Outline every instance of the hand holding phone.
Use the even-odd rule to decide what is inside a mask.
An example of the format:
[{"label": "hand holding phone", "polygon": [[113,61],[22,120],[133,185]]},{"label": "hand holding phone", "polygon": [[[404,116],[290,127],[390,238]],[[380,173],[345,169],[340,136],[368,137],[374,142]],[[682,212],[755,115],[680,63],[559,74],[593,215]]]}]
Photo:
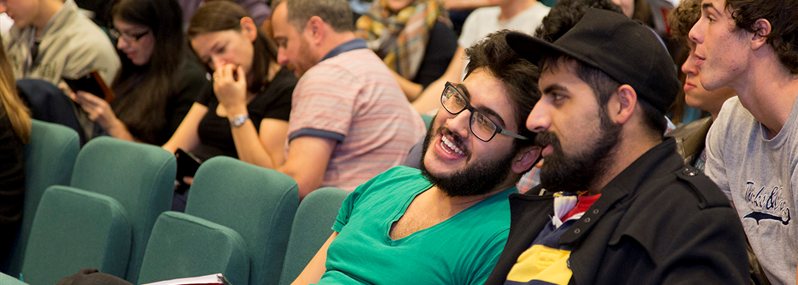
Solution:
[{"label": "hand holding phone", "polygon": [[85,91],[78,91],[72,95],[74,95],[74,99],[73,99],[88,116],[90,120],[95,122],[102,126],[108,133],[115,136],[121,133],[114,131],[121,125],[125,124],[119,120],[109,103],[104,100],[104,99],[91,94]]},{"label": "hand holding phone", "polygon": [[93,71],[79,78],[71,78],[63,77],[62,79],[73,92],[83,91],[94,95],[104,99],[108,102],[110,102],[114,99],[114,95],[110,88],[105,83],[97,71]]}]

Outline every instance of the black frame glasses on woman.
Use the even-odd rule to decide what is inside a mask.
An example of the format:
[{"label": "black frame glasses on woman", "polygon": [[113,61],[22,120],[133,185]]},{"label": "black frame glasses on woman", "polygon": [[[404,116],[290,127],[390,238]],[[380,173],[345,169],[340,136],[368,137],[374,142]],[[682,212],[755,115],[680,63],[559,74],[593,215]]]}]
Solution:
[{"label": "black frame glasses on woman", "polygon": [[457,115],[465,110],[470,110],[469,126],[470,132],[476,137],[484,142],[488,142],[494,138],[496,134],[501,134],[522,140],[527,140],[529,139],[514,132],[503,129],[497,124],[488,118],[489,117],[477,110],[469,103],[468,98],[463,92],[468,92],[459,88],[450,82],[447,82],[441,96],[441,104],[446,111],[453,115]]},{"label": "black frame glasses on woman", "polygon": [[122,39],[126,40],[128,42],[137,42],[143,37],[149,34],[152,30],[148,29],[145,31],[137,33],[133,33],[121,32],[115,28],[111,28],[108,33],[112,36],[111,37],[117,40]]}]

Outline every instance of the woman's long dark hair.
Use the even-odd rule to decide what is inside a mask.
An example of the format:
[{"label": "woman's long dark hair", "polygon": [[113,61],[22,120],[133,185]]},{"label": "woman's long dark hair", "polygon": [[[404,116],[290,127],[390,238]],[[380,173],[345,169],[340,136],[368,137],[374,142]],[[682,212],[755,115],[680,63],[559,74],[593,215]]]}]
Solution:
[{"label": "woman's long dark hair", "polygon": [[[198,9],[190,21],[188,32],[190,38],[206,33],[230,30],[241,31],[240,20],[244,17],[250,17],[244,9],[237,4],[226,1],[208,1]],[[277,51],[273,43],[258,29],[257,36],[253,44],[253,57],[250,70],[247,79],[249,92],[257,94],[265,90],[269,83],[268,74],[268,70],[271,63],[276,60]]]},{"label": "woman's long dark hair", "polygon": [[[16,136],[25,144],[29,142],[32,125],[29,110],[22,100],[19,96],[17,90],[12,67],[7,57],[4,49],[0,46],[0,119],[7,117]],[[0,35],[0,43],[4,39]]]},{"label": "woman's long dark hair", "polygon": [[122,67],[111,86],[117,97],[113,104],[113,108],[119,119],[123,121],[135,137],[147,142],[155,142],[161,130],[166,126],[166,107],[168,98],[178,91],[174,84],[178,75],[177,71],[184,59],[184,54],[187,47],[182,28],[182,9],[175,0],[121,0],[112,8],[112,18],[131,24],[149,27],[154,39],[154,46],[149,62],[142,66],[136,66],[126,57],[122,56]]}]

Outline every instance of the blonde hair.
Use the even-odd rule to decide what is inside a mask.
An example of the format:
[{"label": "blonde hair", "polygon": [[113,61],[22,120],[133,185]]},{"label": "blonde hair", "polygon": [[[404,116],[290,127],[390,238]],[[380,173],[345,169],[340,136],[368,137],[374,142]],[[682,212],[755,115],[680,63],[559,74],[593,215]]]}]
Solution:
[{"label": "blonde hair", "polygon": [[4,48],[0,47],[0,105],[2,105],[16,135],[23,143],[27,144],[30,138],[31,128],[31,120],[28,109],[17,94],[15,81],[12,69],[6,56]]}]

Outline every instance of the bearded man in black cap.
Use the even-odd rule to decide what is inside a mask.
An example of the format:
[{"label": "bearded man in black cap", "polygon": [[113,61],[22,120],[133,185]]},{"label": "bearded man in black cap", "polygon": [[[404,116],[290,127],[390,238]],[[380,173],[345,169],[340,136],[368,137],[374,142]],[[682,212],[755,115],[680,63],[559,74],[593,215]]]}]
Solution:
[{"label": "bearded man in black cap", "polygon": [[651,30],[617,13],[590,8],[581,20],[568,32],[552,43],[520,34],[509,34],[506,39],[513,49],[541,67],[539,86],[543,95],[527,118],[526,127],[538,133],[537,140],[545,160],[541,173],[541,188],[510,197],[512,220],[508,242],[487,284],[654,284],[673,283],[744,284],[748,275],[743,229],[728,201],[715,184],[697,170],[685,165],[675,150],[675,141],[662,135],[666,126],[663,114],[672,103],[680,86],[674,65],[665,48]]}]

